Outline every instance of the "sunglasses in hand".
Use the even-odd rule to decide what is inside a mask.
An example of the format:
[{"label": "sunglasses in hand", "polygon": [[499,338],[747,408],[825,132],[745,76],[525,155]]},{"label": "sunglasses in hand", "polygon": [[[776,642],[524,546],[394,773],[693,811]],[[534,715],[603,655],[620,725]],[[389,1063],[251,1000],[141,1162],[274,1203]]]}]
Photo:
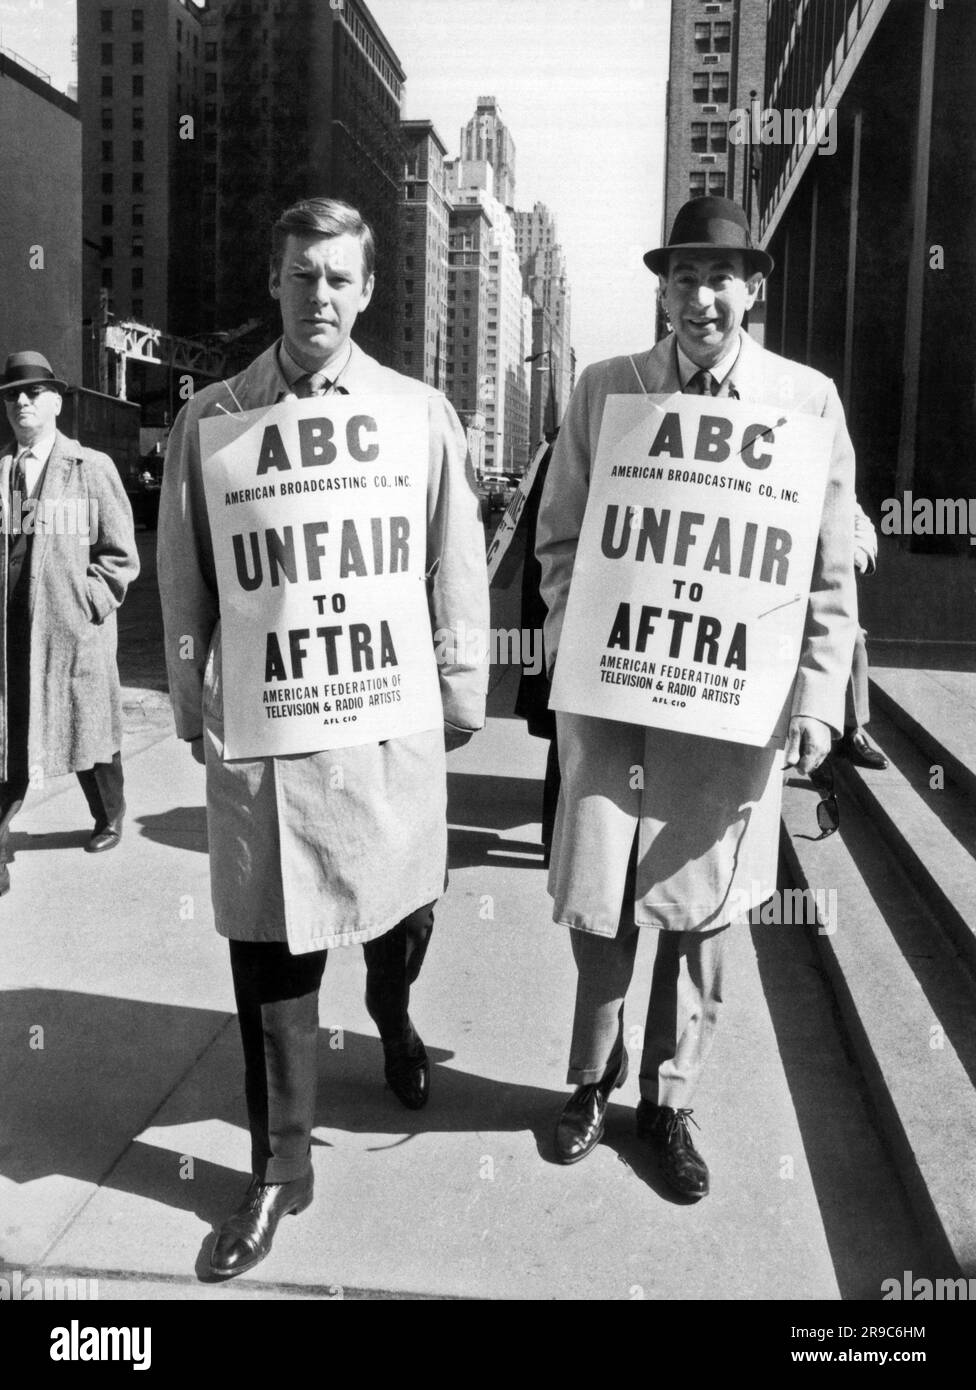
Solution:
[{"label": "sunglasses in hand", "polygon": [[810,773],[810,781],[821,794],[821,799],[817,807],[817,819],[821,834],[820,838],[825,838],[838,830],[840,822],[839,810],[834,785],[834,775],[829,755],[819,766]]}]

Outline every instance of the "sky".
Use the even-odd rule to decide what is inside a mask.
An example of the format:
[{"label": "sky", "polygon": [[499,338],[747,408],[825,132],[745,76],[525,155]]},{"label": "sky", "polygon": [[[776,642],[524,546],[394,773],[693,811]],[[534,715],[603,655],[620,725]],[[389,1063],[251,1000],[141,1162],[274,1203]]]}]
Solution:
[{"label": "sky", "polygon": [[[473,116],[478,95],[494,95],[516,144],[516,204],[523,208],[544,201],[555,217],[572,287],[572,338],[580,368],[603,357],[647,348],[653,341],[655,281],[641,262],[642,252],[661,241],[670,0],[367,0],[370,9],[397,53],[407,75],[404,117],[431,119],[452,157],[459,153],[460,129]],[[74,79],[70,43],[76,30],[75,0],[0,0],[0,42],[43,70],[62,91]]]}]

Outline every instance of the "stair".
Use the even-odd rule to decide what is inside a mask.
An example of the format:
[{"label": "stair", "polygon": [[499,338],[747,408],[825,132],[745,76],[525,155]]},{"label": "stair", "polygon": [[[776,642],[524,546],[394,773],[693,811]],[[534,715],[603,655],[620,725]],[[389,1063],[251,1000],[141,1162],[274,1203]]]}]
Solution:
[{"label": "stair", "polygon": [[873,668],[871,734],[892,761],[881,773],[833,760],[842,823],[837,835],[815,840],[817,793],[805,779],[789,775],[784,790],[782,845],[788,871],[797,888],[836,890],[836,920],[823,923],[817,939],[847,1029],[883,1129],[923,1225],[941,1236],[946,1256],[964,1277],[976,1276],[976,675],[968,671]]}]

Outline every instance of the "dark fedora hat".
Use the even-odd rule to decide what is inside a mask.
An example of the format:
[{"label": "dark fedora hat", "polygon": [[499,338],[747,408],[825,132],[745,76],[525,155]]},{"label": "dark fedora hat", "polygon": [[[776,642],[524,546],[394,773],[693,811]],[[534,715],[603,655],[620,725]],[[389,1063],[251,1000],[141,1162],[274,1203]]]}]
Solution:
[{"label": "dark fedora hat", "polygon": [[55,375],[47,359],[40,353],[28,351],[8,355],[0,384],[0,394],[15,389],[37,384],[45,385],[62,392],[67,390],[67,383]]},{"label": "dark fedora hat", "polygon": [[650,270],[659,275],[667,276],[670,254],[677,250],[712,252],[725,250],[741,253],[749,273],[759,271],[767,277],[774,267],[773,259],[765,252],[753,246],[748,222],[744,210],[731,199],[705,196],[692,199],[681,207],[676,215],[668,244],[647,252],[642,259]]}]

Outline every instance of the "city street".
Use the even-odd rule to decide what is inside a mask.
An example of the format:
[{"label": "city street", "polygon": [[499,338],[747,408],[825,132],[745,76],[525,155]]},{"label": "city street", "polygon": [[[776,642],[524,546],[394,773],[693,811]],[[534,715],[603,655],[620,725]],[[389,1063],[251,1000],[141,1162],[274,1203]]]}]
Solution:
[{"label": "city street", "polygon": [[[268,1260],[223,1286],[205,1281],[214,1227],[237,1202],[247,1179],[248,1149],[240,1056],[226,945],[213,931],[208,885],[203,773],[172,733],[161,674],[150,533],[139,533],[145,571],[122,613],[128,824],[119,850],[96,858],[81,852],[90,826],[73,776],[32,793],[13,830],[12,892],[0,902],[5,999],[0,1025],[6,1121],[0,1156],[0,1247],[5,1275],[95,1279],[99,1299],[394,1298],[582,1299],[878,1299],[882,1279],[930,1271],[935,1261],[872,1119],[862,1079],[841,1031],[813,934],[799,925],[737,930],[725,1014],[697,1102],[695,1136],[712,1170],[712,1194],[695,1207],[670,1198],[633,1135],[641,1018],[636,1002],[628,1026],[632,1076],[611,1103],[605,1142],[583,1163],[566,1169],[552,1162],[551,1130],[562,1103],[575,974],[566,931],[552,925],[538,835],[545,746],[512,717],[516,672],[493,671],[488,729],[450,757],[451,876],[411,1011],[434,1061],[430,1106],[408,1113],[383,1086],[381,1047],[364,1008],[362,952],[334,950],[320,997],[320,1087],[313,1153],[317,1190],[311,1210],[282,1224]],[[642,941],[632,998],[647,999],[653,941]],[[517,612],[517,586],[495,598],[495,623],[511,627]]]}]

